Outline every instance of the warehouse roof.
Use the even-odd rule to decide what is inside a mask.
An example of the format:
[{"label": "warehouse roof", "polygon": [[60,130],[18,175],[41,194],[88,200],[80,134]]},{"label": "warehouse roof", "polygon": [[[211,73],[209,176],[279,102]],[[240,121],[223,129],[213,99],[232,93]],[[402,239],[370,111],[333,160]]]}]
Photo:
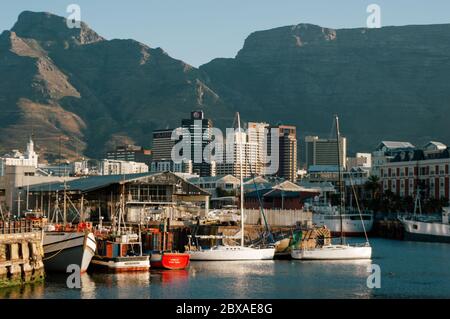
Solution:
[{"label": "warehouse roof", "polygon": [[[34,185],[29,187],[29,192],[57,192],[64,191],[73,192],[84,193],[104,188],[116,184],[123,184],[142,180],[145,182],[148,177],[157,177],[162,176],[163,178],[167,178],[167,183],[174,183],[178,184],[180,180],[184,183],[188,194],[205,195],[211,195],[194,184],[193,184],[171,172],[148,172],[146,173],[117,175],[95,176],[90,176],[64,182],[59,181],[59,182],[46,183]],[[147,182],[152,183],[152,180]]]},{"label": "warehouse roof", "polygon": [[67,181],[64,186],[64,182],[56,182],[40,184],[34,185],[29,187],[30,192],[37,191],[47,191],[49,192],[64,191],[65,188],[68,191],[78,191],[83,192],[90,191],[108,186],[114,184],[124,183],[139,179],[144,177],[153,176],[151,175],[162,174],[160,173],[150,173],[146,173],[115,175],[93,176],[83,177],[78,179]]}]

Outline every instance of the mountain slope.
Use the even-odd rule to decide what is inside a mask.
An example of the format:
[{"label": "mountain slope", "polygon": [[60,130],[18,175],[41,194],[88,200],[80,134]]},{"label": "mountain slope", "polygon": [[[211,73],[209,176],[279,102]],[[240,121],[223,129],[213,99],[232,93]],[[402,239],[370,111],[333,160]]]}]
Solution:
[{"label": "mountain slope", "polygon": [[330,134],[333,112],[341,116],[343,133],[349,137],[350,148],[355,151],[360,150],[370,151],[382,139],[402,139],[420,143],[434,138],[450,143],[450,131],[445,127],[450,118],[447,111],[450,106],[450,25],[390,27],[378,29],[353,29],[333,30],[306,24],[252,33],[247,39],[243,48],[234,59],[217,59],[199,68],[209,75],[213,89],[228,103],[242,109],[243,116],[261,120],[270,119],[298,125],[299,134],[321,134],[326,136]]},{"label": "mountain slope", "polygon": [[240,111],[244,121],[263,121],[298,125],[299,139],[308,134],[330,136],[333,113],[340,114],[343,132],[349,139],[350,151],[370,151],[381,139],[399,139],[419,143],[432,139],[450,143],[449,119],[450,83],[450,25],[387,27],[379,29],[348,29],[334,30],[308,24],[302,24],[256,32],[250,35],[234,59],[214,59],[198,69],[169,56],[160,48],[152,48],[133,40],[106,40],[83,23],[79,29],[68,29],[64,18],[50,14],[24,11],[10,31],[4,31],[0,36],[0,154],[15,148],[23,148],[29,135],[34,134],[38,150],[47,160],[57,160],[60,152],[66,158],[72,159],[82,154],[91,157],[103,157],[105,149],[120,143],[137,143],[150,147],[152,129],[176,126],[192,109],[203,108],[220,128],[231,125],[235,111]]},{"label": "mountain slope", "polygon": [[0,38],[0,72],[22,80],[18,81],[1,81],[0,91],[3,113],[9,115],[1,120],[0,143],[3,151],[13,147],[21,147],[32,130],[40,151],[45,153],[48,159],[54,159],[59,153],[59,140],[62,135],[62,154],[68,158],[74,158],[78,153],[96,157],[103,156],[105,149],[119,143],[136,142],[148,146],[151,140],[151,133],[154,129],[178,124],[180,115],[187,116],[191,108],[222,108],[221,102],[217,95],[208,88],[197,69],[170,57],[161,48],[153,49],[133,40],[105,40],[83,23],[80,29],[66,28],[65,19],[48,13],[23,12],[11,31],[5,31]]}]

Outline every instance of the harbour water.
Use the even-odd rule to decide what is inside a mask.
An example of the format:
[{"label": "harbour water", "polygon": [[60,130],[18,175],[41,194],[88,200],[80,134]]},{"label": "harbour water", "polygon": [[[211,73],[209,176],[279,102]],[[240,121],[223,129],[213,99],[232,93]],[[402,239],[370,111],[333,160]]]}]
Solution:
[{"label": "harbour water", "polygon": [[[450,298],[450,244],[412,242],[380,239],[371,240],[373,248],[373,261],[331,261],[323,262],[283,260],[253,262],[192,262],[190,268],[184,271],[161,271],[151,270],[150,273],[122,274],[82,274],[81,289],[71,289],[67,288],[65,275],[48,275],[44,283],[0,290],[0,298],[161,298],[266,298],[270,299],[283,298]],[[367,288],[368,267],[372,264],[378,264],[381,269],[381,288]]]}]

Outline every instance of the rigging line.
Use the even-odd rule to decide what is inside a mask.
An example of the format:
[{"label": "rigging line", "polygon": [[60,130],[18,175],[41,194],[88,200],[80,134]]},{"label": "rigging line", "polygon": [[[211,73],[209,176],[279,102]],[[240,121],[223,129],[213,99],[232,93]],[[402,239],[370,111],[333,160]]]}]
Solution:
[{"label": "rigging line", "polygon": [[62,248],[54,254],[48,257],[42,259],[43,261],[51,259],[55,257],[59,254],[65,249],[66,249],[68,245],[70,242],[70,240],[68,240]]},{"label": "rigging line", "polygon": [[344,240],[343,222],[342,215],[343,209],[345,209],[344,203],[345,197],[345,182],[343,182],[343,176],[341,176],[341,166],[340,141],[340,137],[339,120],[338,115],[335,115],[336,129],[336,135],[337,153],[338,175],[339,197],[339,205],[340,227],[340,236],[341,244],[344,244]]},{"label": "rigging line", "polygon": [[[255,181],[256,173],[254,173],[252,168],[252,164],[250,161],[250,156],[246,156],[247,158],[247,163],[249,166],[250,170],[250,174],[256,191],[260,207],[260,211],[263,217],[266,229],[267,233],[268,231],[270,242],[274,242],[273,234],[272,233],[269,225],[268,224],[264,211],[263,203],[257,186]],[[235,116],[235,121],[237,118],[237,116]],[[249,132],[247,128],[247,130],[247,135]],[[241,139],[241,143],[242,145],[242,141]],[[233,126],[235,123],[234,121]],[[258,161],[258,159],[255,160]],[[242,157],[241,160],[242,162]]]},{"label": "rigging line", "polygon": [[274,242],[273,234],[272,233],[269,225],[266,218],[264,211],[263,203],[261,197],[260,193],[255,181],[256,174],[254,173],[253,172],[249,157],[247,157],[247,161],[250,169],[250,172],[252,179],[257,195],[260,207],[260,211],[263,217],[266,229],[269,234],[269,240],[270,238],[271,242]]},{"label": "rigging line", "polygon": [[361,221],[363,227],[364,235],[365,233],[366,242],[369,243],[369,241],[365,226],[360,208],[359,201],[357,196],[356,191],[354,187],[352,176],[353,175],[349,174],[350,178],[350,182],[355,199],[358,211]]}]

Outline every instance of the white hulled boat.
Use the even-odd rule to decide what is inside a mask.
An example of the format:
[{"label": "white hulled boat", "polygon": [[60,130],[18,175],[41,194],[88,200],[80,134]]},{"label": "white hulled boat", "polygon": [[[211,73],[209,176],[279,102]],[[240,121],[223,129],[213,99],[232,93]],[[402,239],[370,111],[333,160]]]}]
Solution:
[{"label": "white hulled boat", "polygon": [[73,225],[67,222],[67,204],[66,183],[64,180],[64,196],[63,223],[58,223],[58,217],[60,213],[59,204],[59,198],[57,195],[55,208],[53,216],[56,220],[46,224],[43,231],[44,266],[46,271],[61,272],[66,272],[68,266],[74,264],[80,267],[81,272],[86,272],[94,254],[96,249],[96,242],[95,237],[91,229],[93,224],[84,221],[84,219],[77,210],[81,221],[77,224]]},{"label": "white hulled boat", "polygon": [[319,227],[325,226],[330,230],[333,235],[340,234],[340,229],[341,225],[340,220],[342,217],[342,230],[345,236],[363,236],[365,231],[369,233],[372,229],[373,225],[373,214],[368,212],[359,213],[357,210],[348,210],[340,216],[338,207],[325,203],[315,203],[312,205],[306,208],[312,212],[312,222]]},{"label": "white hulled boat", "polygon": [[[362,217],[360,215],[360,219],[366,239],[365,243],[357,245],[344,244],[344,229],[343,224],[344,224],[342,216],[343,214],[343,206],[345,190],[343,186],[340,158],[340,143],[339,120],[337,116],[335,116],[337,137],[338,161],[338,170],[340,194],[339,221],[339,228],[341,236],[340,240],[341,244],[330,244],[310,249],[294,249],[290,252],[293,259],[310,260],[348,260],[371,259],[372,253],[372,249],[368,240],[367,234]],[[358,207],[358,212],[359,211],[359,204]]]},{"label": "white hulled boat", "polygon": [[243,156],[242,147],[242,139],[239,113],[237,113],[238,133],[235,137],[239,146],[240,174],[240,211],[241,229],[240,233],[241,241],[241,245],[239,246],[216,245],[208,249],[203,249],[199,247],[196,249],[190,249],[186,251],[190,256],[190,260],[197,261],[227,261],[250,260],[268,260],[274,258],[275,248],[271,247],[270,248],[258,247],[246,247],[244,244],[245,219],[244,210],[244,196],[243,181],[242,160]]},{"label": "white hulled boat", "polygon": [[[450,208],[444,208],[440,220],[427,216],[421,214],[420,199],[419,191],[417,193],[414,212],[412,216],[406,216],[399,218],[404,228],[404,239],[414,241],[435,242],[450,243],[450,224],[449,220],[450,214]],[[420,210],[420,215],[417,214],[417,210],[418,206]]]},{"label": "white hulled boat", "polygon": [[81,230],[75,229],[72,231],[67,231],[52,229],[52,225],[48,225],[49,227],[44,232],[43,240],[44,256],[44,265],[46,271],[62,272],[66,272],[69,265],[74,264],[79,265],[81,272],[87,271],[89,265],[95,253],[96,247],[96,241],[93,233],[89,230]]}]

